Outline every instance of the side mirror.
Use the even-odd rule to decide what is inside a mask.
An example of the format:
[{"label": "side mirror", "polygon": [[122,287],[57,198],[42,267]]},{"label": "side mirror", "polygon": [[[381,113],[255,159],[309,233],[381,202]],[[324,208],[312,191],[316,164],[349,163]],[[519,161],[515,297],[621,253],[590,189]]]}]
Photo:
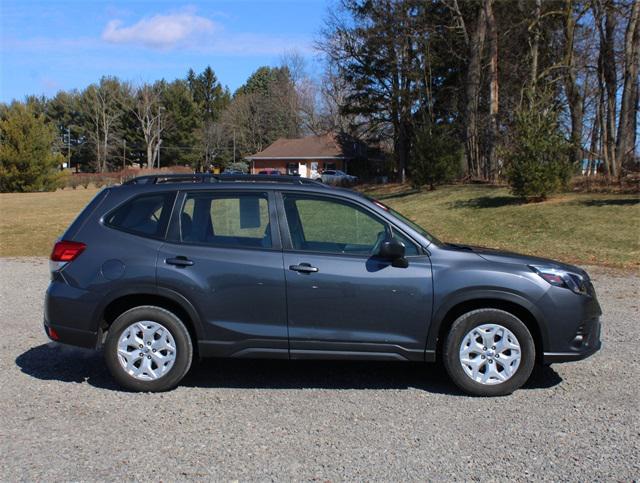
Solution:
[{"label": "side mirror", "polygon": [[378,256],[384,259],[392,261],[392,266],[400,268],[407,268],[408,263],[405,257],[405,248],[404,244],[395,238],[388,239],[381,244]]}]

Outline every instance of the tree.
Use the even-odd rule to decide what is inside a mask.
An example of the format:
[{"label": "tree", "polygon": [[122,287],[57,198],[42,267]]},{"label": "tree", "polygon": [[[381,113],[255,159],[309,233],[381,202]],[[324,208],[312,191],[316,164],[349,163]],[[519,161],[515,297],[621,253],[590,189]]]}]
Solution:
[{"label": "tree", "polygon": [[195,166],[200,158],[198,151],[196,132],[201,125],[197,106],[188,87],[187,81],[181,80],[176,80],[167,84],[162,91],[162,103],[166,110],[166,114],[168,119],[167,128],[163,136],[163,145],[162,150],[163,162],[174,165],[181,164],[190,164]]},{"label": "tree", "polygon": [[141,85],[134,93],[134,101],[131,110],[137,119],[144,138],[146,150],[146,158],[148,167],[153,167],[158,159],[162,135],[167,125],[167,118],[166,109],[162,103],[163,83],[159,82],[153,85],[145,84]]},{"label": "tree", "polygon": [[237,90],[230,104],[222,117],[222,122],[226,131],[235,139],[237,151],[243,155],[251,154],[263,149],[280,137],[299,137],[301,130],[301,124],[298,108],[297,94],[288,69],[281,67],[260,67],[249,78],[246,83]]},{"label": "tree", "polygon": [[226,107],[230,100],[230,95],[227,89],[223,89],[215,73],[211,67],[207,66],[202,73],[196,75],[194,71],[190,69],[187,76],[187,83],[192,94],[193,99],[199,107],[204,122],[214,122],[218,119],[220,114]]},{"label": "tree", "polygon": [[624,49],[623,56],[624,60],[623,89],[616,145],[616,161],[621,166],[627,160],[632,159],[637,137],[637,121],[638,117],[640,80],[638,76],[640,61],[640,0],[632,3],[624,39]]},{"label": "tree", "polygon": [[509,142],[504,149],[504,155],[507,161],[506,175],[514,195],[529,199],[540,200],[566,186],[571,173],[570,154],[571,145],[566,141],[559,128],[558,121],[559,113],[557,107],[553,105],[553,97],[547,92],[538,91],[534,94],[530,92],[528,102],[524,102],[516,115],[516,121],[509,138]]},{"label": "tree", "polygon": [[58,181],[58,169],[63,161],[63,157],[54,151],[57,139],[55,126],[47,123],[43,114],[36,113],[33,107],[14,101],[10,106],[2,106],[0,113],[0,191],[7,192],[49,191],[56,189]]},{"label": "tree", "polygon": [[82,93],[82,109],[92,129],[87,133],[87,137],[94,146],[97,171],[103,172],[107,171],[110,151],[116,146],[117,134],[121,118],[128,109],[126,105],[129,101],[129,86],[114,77],[103,77],[98,84],[92,84]]},{"label": "tree", "polygon": [[487,25],[486,18],[486,8],[480,4],[474,4],[470,15],[465,19],[457,0],[452,0],[452,8],[455,13],[459,27],[462,32],[466,47],[467,59],[465,75],[465,105],[464,110],[465,132],[465,153],[467,161],[468,172],[473,176],[481,179],[484,170],[480,142],[479,122],[480,86],[481,88],[482,58],[486,36]]},{"label": "tree", "polygon": [[423,125],[416,128],[416,134],[411,153],[411,182],[414,187],[419,188],[427,183],[432,191],[436,184],[448,182],[460,175],[460,161],[463,154],[463,147],[455,137],[451,135],[446,126],[434,126],[427,122]]},{"label": "tree", "polygon": [[570,113],[571,125],[570,129],[571,149],[570,159],[573,164],[577,165],[582,158],[582,140],[583,118],[583,96],[577,78],[578,75],[575,57],[575,40],[577,24],[586,10],[582,10],[576,13],[576,7],[579,8],[573,0],[565,0],[564,13],[565,18],[563,31],[564,35],[564,57],[563,61],[564,73],[564,85]]},{"label": "tree", "polygon": [[413,119],[420,97],[418,87],[421,76],[420,53],[416,50],[420,44],[413,41],[423,34],[420,22],[424,3],[411,0],[398,1],[380,0],[361,2],[357,0],[343,0],[341,5],[344,15],[333,14],[327,22],[320,47],[339,75],[349,83],[350,89],[341,108],[343,113],[364,116],[371,129],[382,135],[390,131],[400,177],[404,180],[412,136]]}]

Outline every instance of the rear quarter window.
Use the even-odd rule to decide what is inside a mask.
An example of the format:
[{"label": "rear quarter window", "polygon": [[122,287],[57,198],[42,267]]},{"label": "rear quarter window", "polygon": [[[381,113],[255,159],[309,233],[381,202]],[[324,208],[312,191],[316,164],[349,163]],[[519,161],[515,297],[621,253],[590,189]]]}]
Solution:
[{"label": "rear quarter window", "polygon": [[134,234],[154,238],[163,238],[165,234],[170,215],[175,193],[155,193],[137,196],[126,202],[104,217],[104,225]]}]

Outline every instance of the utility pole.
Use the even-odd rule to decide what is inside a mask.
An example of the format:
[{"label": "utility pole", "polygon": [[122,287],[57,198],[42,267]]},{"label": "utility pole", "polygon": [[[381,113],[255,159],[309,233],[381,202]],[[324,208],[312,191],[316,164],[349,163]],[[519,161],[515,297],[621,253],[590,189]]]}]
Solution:
[{"label": "utility pole", "polygon": [[162,116],[161,112],[165,110],[164,106],[160,106],[158,112],[157,134],[158,140],[157,156],[158,164],[157,166],[159,170],[160,168],[160,156],[162,139],[161,138],[161,128]]},{"label": "utility pole", "polygon": [[70,142],[70,129],[71,128],[67,127],[67,138],[68,156],[68,167],[70,170],[71,166],[71,161]]}]

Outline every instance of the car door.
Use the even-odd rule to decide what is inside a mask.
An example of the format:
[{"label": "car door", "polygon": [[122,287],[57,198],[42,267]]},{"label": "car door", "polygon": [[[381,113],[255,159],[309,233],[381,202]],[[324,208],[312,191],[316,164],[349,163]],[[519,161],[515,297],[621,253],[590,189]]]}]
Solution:
[{"label": "car door", "polygon": [[[278,199],[284,249],[283,253],[287,292],[290,353],[292,358],[355,358],[423,360],[432,302],[432,284],[430,260],[414,242],[364,205],[330,196],[282,192]],[[389,236],[398,237],[407,247],[408,267],[396,268],[390,262],[373,256],[377,246]]]},{"label": "car door", "polygon": [[200,348],[203,355],[246,357],[264,356],[288,358],[285,282],[280,240],[273,205],[273,193],[254,191],[232,191],[219,189],[210,191],[195,190],[182,193],[177,199],[169,234],[169,241],[160,248],[157,264],[157,277],[159,290],[170,290],[178,293],[193,305],[202,323]]}]

